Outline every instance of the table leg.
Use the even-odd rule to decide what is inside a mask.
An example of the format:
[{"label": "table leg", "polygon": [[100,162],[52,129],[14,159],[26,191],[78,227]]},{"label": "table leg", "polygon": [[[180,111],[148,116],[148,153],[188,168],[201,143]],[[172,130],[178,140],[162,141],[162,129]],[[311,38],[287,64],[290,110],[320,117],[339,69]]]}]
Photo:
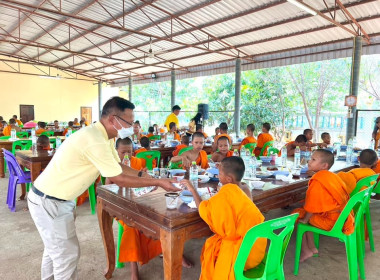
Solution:
[{"label": "table leg", "polygon": [[41,170],[41,162],[33,162],[31,165],[30,172],[31,170],[31,179],[33,183],[40,174]]},{"label": "table leg", "polygon": [[5,177],[4,168],[4,155],[2,150],[0,150],[0,178],[4,178]]},{"label": "table leg", "polygon": [[112,225],[112,218],[107,211],[103,210],[103,200],[98,199],[97,205],[97,209],[98,219],[100,230],[102,235],[103,243],[106,255],[107,263],[107,267],[105,271],[104,275],[106,279],[110,279],[115,268],[115,254],[114,239]]},{"label": "table leg", "polygon": [[176,280],[181,279],[182,269],[182,259],[184,246],[186,235],[185,229],[182,229],[174,231],[167,231],[161,228],[160,233],[160,238],[163,255],[164,265],[164,280]]}]

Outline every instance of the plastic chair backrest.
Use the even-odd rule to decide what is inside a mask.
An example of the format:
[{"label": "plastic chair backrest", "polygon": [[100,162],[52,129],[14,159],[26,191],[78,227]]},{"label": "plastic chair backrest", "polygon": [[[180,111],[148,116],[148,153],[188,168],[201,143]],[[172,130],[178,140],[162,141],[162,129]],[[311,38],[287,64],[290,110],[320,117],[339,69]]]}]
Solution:
[{"label": "plastic chair backrest", "polygon": [[380,176],[379,178],[373,189],[373,193],[378,194],[380,194]]},{"label": "plastic chair backrest", "polygon": [[271,155],[276,154],[278,155],[280,151],[276,148],[274,147],[269,147],[267,153],[267,155]]},{"label": "plastic chair backrest", "polygon": [[[292,233],[294,229],[296,220],[298,216],[298,213],[287,216],[267,221],[253,227],[247,232],[240,247],[234,266],[235,276],[236,280],[247,279],[244,275],[244,266],[253,246],[257,239],[264,238],[270,240],[269,250],[268,250],[264,272],[261,278],[265,280],[267,275],[279,274],[277,272],[283,270],[283,262],[287,247]],[[281,230],[281,232],[277,234],[275,230]]]},{"label": "plastic chair backrest", "polygon": [[161,140],[161,136],[159,135],[153,135],[149,137],[149,140]]},{"label": "plastic chair backrest", "polygon": [[250,150],[250,154],[252,154],[257,145],[256,141],[255,143],[248,143],[244,145],[245,148]]},{"label": "plastic chair backrest", "polygon": [[353,209],[356,209],[355,214],[355,233],[357,227],[360,226],[360,222],[365,206],[369,203],[370,197],[370,195],[374,187],[375,186],[373,186],[359,192],[350,198],[343,210],[339,216],[334,226],[331,230],[331,232],[336,232],[338,237],[342,232],[343,228],[345,222]]},{"label": "plastic chair backrest", "polygon": [[24,131],[20,131],[22,132],[16,132],[16,136],[19,138],[28,138],[29,136],[28,132]]},{"label": "plastic chair backrest", "polygon": [[136,158],[142,158],[146,160],[146,166],[148,170],[152,170],[153,168],[153,160],[156,159],[157,159],[157,165],[159,165],[160,161],[161,154],[160,151],[144,151],[146,152],[141,152],[136,155]]},{"label": "plastic chair backrest", "polygon": [[0,140],[7,140],[11,138],[11,136],[0,136]]},{"label": "plastic chair backrest", "polygon": [[357,193],[364,187],[369,187],[375,185],[378,179],[379,175],[380,174],[376,174],[364,178],[358,181],[354,190],[350,193],[350,197],[354,196]]},{"label": "plastic chair backrest", "polygon": [[40,134],[41,135],[45,135],[49,137],[53,137],[54,135],[54,131],[45,131]]},{"label": "plastic chair backrest", "polygon": [[9,151],[3,148],[3,153],[8,165],[10,176],[17,177],[20,179],[20,182],[27,182],[31,180],[29,179],[28,179],[18,163],[14,155]]},{"label": "plastic chair backrest", "polygon": [[14,141],[12,145],[12,154],[15,155],[15,152],[18,150],[29,150],[31,148],[32,144],[32,140],[16,140],[18,141]]},{"label": "plastic chair backrest", "polygon": [[178,154],[179,155],[181,155],[185,152],[193,149],[193,147],[191,146],[187,147],[185,147],[180,150]]},{"label": "plastic chair backrest", "polygon": [[274,141],[269,141],[265,143],[260,152],[260,155],[258,156],[263,156],[265,151],[267,148],[267,147],[271,147],[273,145]]},{"label": "plastic chair backrest", "polygon": [[54,148],[55,150],[56,146],[56,138],[50,138],[49,141],[51,144],[52,148]]}]

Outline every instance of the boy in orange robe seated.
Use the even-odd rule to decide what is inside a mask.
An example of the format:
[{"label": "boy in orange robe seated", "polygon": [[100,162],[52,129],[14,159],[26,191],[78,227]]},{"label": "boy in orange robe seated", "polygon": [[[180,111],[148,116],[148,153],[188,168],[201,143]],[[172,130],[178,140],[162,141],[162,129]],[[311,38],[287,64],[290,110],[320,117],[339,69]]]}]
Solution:
[{"label": "boy in orange robe seated", "polygon": [[[264,217],[260,211],[252,201],[251,194],[249,188],[241,183],[245,169],[243,160],[239,157],[232,157],[224,158],[219,168],[219,179],[221,184],[223,184],[218,193],[208,200],[203,201],[190,182],[182,179],[181,184],[189,189],[192,193],[202,219],[208,224],[214,235],[207,239],[203,247],[201,255],[201,271],[200,280],[213,279],[235,279],[234,272],[234,264],[241,244],[244,236],[248,230],[254,226],[264,222]],[[250,269],[256,267],[263,259],[265,255],[267,240],[260,238],[255,242],[245,265],[245,269]]]},{"label": "boy in orange robe seated", "polygon": [[312,143],[313,135],[313,130],[311,129],[305,129],[303,132],[303,133],[305,136],[307,140],[307,144],[306,142],[308,148],[309,148],[313,147],[318,146],[322,148],[323,147],[327,147],[327,144],[323,143],[324,142],[320,143]]},{"label": "boy in orange robe seated", "polygon": [[72,132],[74,130],[73,125],[74,125],[73,121],[69,121],[68,123],[68,127],[63,131],[62,135],[65,136],[68,132],[69,128],[71,128]]},{"label": "boy in orange robe seated", "polygon": [[17,119],[17,115],[13,115],[13,118],[16,122],[18,126],[20,126],[24,124],[19,120]]},{"label": "boy in orange robe seated", "polygon": [[21,128],[17,126],[16,127],[16,122],[12,117],[9,121],[9,123],[3,130],[4,137],[5,136],[11,136],[11,131],[12,129],[16,130],[16,132],[22,131],[21,130]]},{"label": "boy in orange robe seated", "polygon": [[295,140],[290,142],[285,145],[287,149],[287,155],[290,156],[294,156],[295,150],[297,146],[299,147],[301,151],[306,151],[307,149],[306,145],[307,141],[305,135],[301,134],[297,136]]},{"label": "boy in orange robe seated", "polygon": [[177,128],[175,123],[173,122],[172,121],[169,125],[169,132],[167,133],[170,133],[174,136],[173,139],[178,141],[182,140],[181,139],[178,133],[177,132]]},{"label": "boy in orange robe seated", "polygon": [[[304,223],[308,223],[314,226],[322,229],[328,231],[332,229],[341,212],[349,200],[349,195],[346,190],[346,186],[339,176],[332,172],[328,171],[334,163],[334,154],[327,150],[319,149],[313,153],[308,163],[308,169],[317,173],[309,180],[308,188],[306,194],[304,206],[293,211],[299,213],[299,222]],[[313,232],[306,232],[303,237],[300,261],[302,262],[311,257],[318,252],[314,244]],[[354,218],[351,214],[344,224],[343,233],[350,234],[354,231]]]},{"label": "boy in orange robe seated", "polygon": [[[150,145],[150,141],[148,137],[143,136],[140,140],[141,148],[135,151],[135,156],[139,153],[147,151],[150,151],[151,149]],[[153,169],[154,168],[157,167],[157,163],[155,159],[152,164]],[[144,159],[141,160],[144,162],[144,168],[146,165],[146,160]]]},{"label": "boy in orange robe seated", "polygon": [[219,132],[218,134],[214,136],[213,151],[216,151],[217,149],[217,142],[218,138],[224,136],[228,138],[231,145],[232,145],[232,140],[230,136],[228,134],[228,127],[227,123],[223,122],[219,124]]},{"label": "boy in orange robe seated", "polygon": [[[258,136],[256,149],[255,147],[254,152],[255,156],[259,156],[263,147],[264,147],[265,143],[275,140],[271,134],[269,134],[271,127],[269,123],[263,123],[262,128],[262,134],[261,132]],[[264,152],[263,155],[266,156],[268,147],[267,147]]]},{"label": "boy in orange robe seated", "polygon": [[179,154],[180,150],[189,146],[190,137],[186,135],[183,135],[181,139],[181,144],[175,147],[177,148],[173,151],[172,155],[174,156],[177,156]]},{"label": "boy in orange robe seated", "polygon": [[35,131],[36,135],[40,135],[42,133],[47,131],[46,128],[46,123],[44,122],[40,122],[39,121],[38,126],[40,128]]},{"label": "boy in orange robe seated", "polygon": [[219,151],[213,153],[211,159],[215,162],[221,162],[224,158],[229,157],[230,157],[233,155],[233,151],[230,151],[230,144],[228,138],[224,136],[220,137],[219,137],[217,141],[217,147]]},{"label": "boy in orange robe seated", "polygon": [[377,165],[378,159],[377,155],[375,151],[371,149],[365,149],[360,153],[359,160],[360,164],[360,168],[351,169],[350,171],[346,172],[340,172],[337,174],[344,182],[346,186],[347,193],[350,194],[355,188],[358,181],[366,177],[376,174],[373,168]]},{"label": "boy in orange robe seated", "polygon": [[208,135],[204,132],[204,128],[202,124],[196,124],[196,132],[201,132],[204,136],[206,140],[208,137]]},{"label": "boy in orange robe seated", "polygon": [[256,143],[257,141],[253,134],[255,129],[255,128],[254,124],[248,124],[246,130],[247,137],[244,138],[241,143],[239,147],[239,150],[245,145],[249,143]]},{"label": "boy in orange robe seated", "polygon": [[147,133],[146,137],[150,138],[148,137],[154,136],[154,127],[150,126],[148,129],[148,135]]},{"label": "boy in orange robe seated", "polygon": [[191,165],[194,160],[198,166],[201,166],[201,168],[206,169],[209,167],[207,154],[203,149],[205,139],[204,138],[203,134],[199,132],[195,132],[192,136],[192,143],[193,149],[185,152],[182,155],[173,157],[170,162],[178,162],[182,161],[182,165],[184,169],[188,169]]},{"label": "boy in orange robe seated", "polygon": [[331,146],[331,137],[329,133],[325,132],[324,131],[321,135],[322,143],[322,145],[326,145],[326,147]]}]

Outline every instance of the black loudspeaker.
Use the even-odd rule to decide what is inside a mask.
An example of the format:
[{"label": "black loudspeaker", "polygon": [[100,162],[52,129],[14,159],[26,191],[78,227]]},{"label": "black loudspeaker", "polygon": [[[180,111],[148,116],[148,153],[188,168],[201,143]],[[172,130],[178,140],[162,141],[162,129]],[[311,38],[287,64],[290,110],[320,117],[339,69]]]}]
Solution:
[{"label": "black loudspeaker", "polygon": [[209,109],[208,104],[198,104],[198,113],[201,113],[203,117],[203,120],[207,120],[209,117]]}]

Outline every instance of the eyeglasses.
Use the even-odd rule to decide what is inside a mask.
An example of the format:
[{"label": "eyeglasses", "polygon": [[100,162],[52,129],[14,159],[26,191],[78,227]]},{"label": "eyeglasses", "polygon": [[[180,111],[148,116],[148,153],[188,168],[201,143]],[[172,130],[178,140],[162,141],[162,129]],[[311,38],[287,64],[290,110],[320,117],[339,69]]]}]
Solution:
[{"label": "eyeglasses", "polygon": [[131,123],[125,120],[119,116],[118,115],[114,115],[112,116],[117,117],[126,123],[130,126],[133,126],[133,123]]}]

